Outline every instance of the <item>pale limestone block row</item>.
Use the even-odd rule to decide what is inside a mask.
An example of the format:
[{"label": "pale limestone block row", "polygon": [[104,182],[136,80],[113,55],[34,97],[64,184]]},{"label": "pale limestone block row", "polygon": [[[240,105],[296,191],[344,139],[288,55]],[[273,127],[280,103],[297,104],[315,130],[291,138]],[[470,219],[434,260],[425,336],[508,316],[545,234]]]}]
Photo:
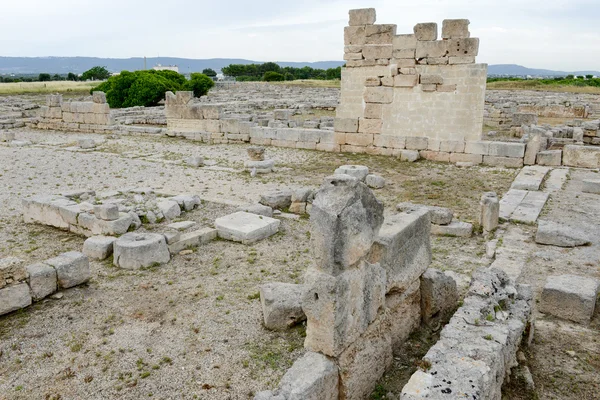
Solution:
[{"label": "pale limestone block row", "polygon": [[86,102],[63,102],[62,95],[49,95],[46,99],[46,106],[41,108],[40,120],[36,126],[38,129],[98,133],[105,133],[115,130],[115,122],[110,113],[110,108],[106,101],[106,95],[102,92],[93,92],[92,101]]}]

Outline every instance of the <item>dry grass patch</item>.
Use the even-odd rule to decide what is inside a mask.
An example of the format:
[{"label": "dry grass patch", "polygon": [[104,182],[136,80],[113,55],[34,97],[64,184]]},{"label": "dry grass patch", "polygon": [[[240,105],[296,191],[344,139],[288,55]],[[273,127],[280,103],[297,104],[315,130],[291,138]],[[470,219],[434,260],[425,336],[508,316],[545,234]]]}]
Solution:
[{"label": "dry grass patch", "polygon": [[58,81],[51,81],[49,82],[30,82],[8,83],[0,83],[0,95],[13,95],[35,93],[89,93],[89,90],[97,86],[101,83],[100,81],[88,82]]}]

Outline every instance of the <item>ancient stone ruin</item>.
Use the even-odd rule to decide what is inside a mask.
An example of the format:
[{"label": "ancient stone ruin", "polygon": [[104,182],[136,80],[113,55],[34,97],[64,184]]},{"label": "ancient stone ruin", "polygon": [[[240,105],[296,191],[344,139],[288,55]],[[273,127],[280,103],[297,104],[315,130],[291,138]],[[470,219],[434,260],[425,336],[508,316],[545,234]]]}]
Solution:
[{"label": "ancient stone ruin", "polygon": [[443,151],[463,152],[458,143],[479,140],[483,118],[483,110],[487,72],[487,65],[474,63],[478,53],[479,39],[470,37],[468,20],[444,20],[439,41],[437,23],[417,23],[412,34],[396,34],[396,25],[376,24],[375,9],[350,10],[350,21],[344,32],[346,67],[343,71],[340,104],[337,110],[336,133],[341,144],[347,146],[369,146],[395,148],[394,143],[419,141],[419,138],[436,140]]}]

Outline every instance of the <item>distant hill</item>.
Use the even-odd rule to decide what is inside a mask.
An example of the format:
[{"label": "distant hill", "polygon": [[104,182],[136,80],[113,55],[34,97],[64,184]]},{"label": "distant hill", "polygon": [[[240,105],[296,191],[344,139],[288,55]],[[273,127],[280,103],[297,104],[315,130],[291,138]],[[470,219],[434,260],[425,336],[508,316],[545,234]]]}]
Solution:
[{"label": "distant hill", "polygon": [[[34,74],[47,72],[53,74],[81,73],[95,66],[105,66],[110,72],[119,72],[123,70],[131,71],[144,69],[144,59],[140,57],[123,59],[85,57],[0,57],[0,74]],[[204,69],[209,68],[219,71],[224,67],[230,64],[239,64],[264,63],[260,61],[255,61],[243,59],[193,59],[164,57],[146,58],[146,66],[149,70],[157,64],[168,65],[178,65],[180,73],[200,72]],[[319,62],[276,62],[281,66],[302,67],[307,66],[320,69],[334,68],[345,64],[340,61],[321,61]]]},{"label": "distant hill", "polygon": [[[144,59],[141,57],[124,59],[84,57],[0,57],[0,74],[36,74],[45,72],[53,74],[81,73],[95,66],[104,66],[111,72],[129,71],[140,70],[144,68]],[[206,68],[211,68],[218,71],[230,64],[240,64],[263,63],[262,61],[255,61],[244,59],[217,58],[213,59],[195,59],[164,57],[146,58],[146,66],[148,70],[158,64],[167,65],[178,65],[181,73],[199,72]],[[539,69],[534,69],[514,64],[488,65],[488,75],[499,76],[562,76],[570,74],[581,75],[591,74],[600,77],[600,71],[574,71],[570,72]],[[345,64],[341,61],[321,61],[319,62],[276,62],[282,66],[302,67],[307,66],[322,69],[334,68]]]},{"label": "distant hill", "polygon": [[488,65],[488,75],[509,76],[563,76],[571,74],[576,75],[585,75],[592,74],[590,75],[600,76],[600,71],[572,71],[570,72],[528,68],[520,65],[512,64],[499,64],[497,65]]}]

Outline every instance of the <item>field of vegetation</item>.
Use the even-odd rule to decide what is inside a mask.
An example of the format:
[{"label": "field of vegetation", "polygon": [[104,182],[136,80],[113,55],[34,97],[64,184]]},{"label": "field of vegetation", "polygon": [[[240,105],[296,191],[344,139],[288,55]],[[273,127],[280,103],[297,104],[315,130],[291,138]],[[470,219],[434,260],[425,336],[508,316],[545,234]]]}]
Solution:
[{"label": "field of vegetation", "polygon": [[80,82],[71,81],[50,81],[46,82],[24,82],[4,83],[0,83],[0,95],[11,95],[35,93],[79,93],[84,94],[89,93],[91,89],[97,86],[102,82],[98,81]]},{"label": "field of vegetation", "polygon": [[590,76],[582,77],[575,77],[570,75],[565,77],[560,77],[548,79],[533,79],[511,78],[488,78],[487,85],[487,89],[508,90],[532,90],[545,91],[562,92],[583,93],[600,94],[600,78],[594,78]]}]

